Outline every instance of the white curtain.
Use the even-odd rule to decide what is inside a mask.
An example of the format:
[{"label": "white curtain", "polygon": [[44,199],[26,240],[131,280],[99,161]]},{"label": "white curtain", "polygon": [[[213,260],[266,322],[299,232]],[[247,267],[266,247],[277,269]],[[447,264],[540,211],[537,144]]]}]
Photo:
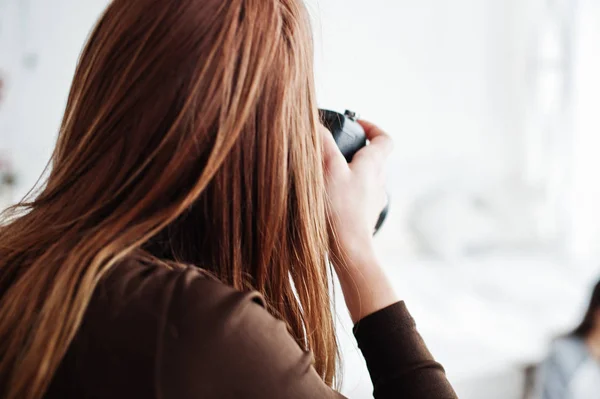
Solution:
[{"label": "white curtain", "polygon": [[574,133],[573,150],[573,184],[569,203],[572,214],[570,248],[574,257],[586,259],[596,259],[600,253],[600,44],[600,2],[596,0],[579,0],[574,59],[573,128]]}]

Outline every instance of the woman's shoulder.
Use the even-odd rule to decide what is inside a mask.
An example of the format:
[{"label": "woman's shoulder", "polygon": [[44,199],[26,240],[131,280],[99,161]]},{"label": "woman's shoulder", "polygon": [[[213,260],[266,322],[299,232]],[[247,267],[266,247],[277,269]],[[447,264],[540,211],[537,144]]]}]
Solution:
[{"label": "woman's shoulder", "polygon": [[219,281],[201,269],[193,266],[170,267],[159,263],[155,263],[133,259],[129,259],[114,266],[100,282],[96,288],[90,307],[96,305],[103,310],[103,316],[109,318],[124,311],[135,311],[144,313],[148,311],[150,315],[173,318],[178,315],[182,317],[189,313],[196,314],[201,311],[209,311],[213,308],[222,306],[224,302],[252,301],[263,305],[262,297],[256,292],[242,293]]},{"label": "woman's shoulder", "polygon": [[186,330],[202,327],[202,339],[210,340],[212,333],[219,335],[226,324],[250,306],[260,308],[264,307],[263,297],[256,292],[243,293],[211,277],[200,269],[193,266],[170,268],[163,265],[135,260],[127,260],[115,266],[98,285],[86,314],[84,328],[93,325],[93,329],[84,331],[95,335],[100,333],[103,338],[117,333],[119,341],[133,340],[142,335],[157,335],[151,339],[163,340],[176,335],[182,341]]},{"label": "woman's shoulder", "polygon": [[584,363],[589,356],[589,353],[584,341],[577,337],[571,336],[567,336],[556,339],[551,345],[545,363],[546,367],[559,368],[568,373],[570,373]]},{"label": "woman's shoulder", "polygon": [[586,344],[581,338],[573,336],[567,336],[555,339],[551,345],[550,354],[556,357],[557,356],[561,357],[574,355],[577,357],[585,356],[587,353]]}]

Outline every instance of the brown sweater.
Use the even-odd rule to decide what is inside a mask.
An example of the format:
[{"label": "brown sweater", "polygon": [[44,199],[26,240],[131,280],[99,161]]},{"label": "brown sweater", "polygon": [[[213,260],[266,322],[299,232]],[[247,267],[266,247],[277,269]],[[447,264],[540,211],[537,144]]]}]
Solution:
[{"label": "brown sweater", "polygon": [[[344,398],[323,383],[311,364],[311,355],[302,351],[286,330],[284,323],[274,318],[265,310],[263,300],[258,293],[242,293],[205,277],[194,268],[174,271],[161,267],[130,261],[117,266],[97,288],[80,329],[60,367],[45,398],[129,399],[134,398],[182,399],[219,398]],[[367,363],[375,389],[374,398],[435,399],[457,398],[441,366],[433,361],[402,301],[362,319],[354,328],[354,333]]]}]

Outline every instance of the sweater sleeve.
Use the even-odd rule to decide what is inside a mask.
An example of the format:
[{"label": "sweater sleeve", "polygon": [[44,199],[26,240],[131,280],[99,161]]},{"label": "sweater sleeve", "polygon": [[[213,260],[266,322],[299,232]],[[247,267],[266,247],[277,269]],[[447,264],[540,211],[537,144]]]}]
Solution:
[{"label": "sweater sleeve", "polygon": [[442,366],[434,360],[416,329],[416,325],[403,302],[399,302],[365,317],[354,326],[354,333],[367,364],[374,387],[374,397],[378,399],[388,398],[419,399],[451,399],[458,398],[446,377]]},{"label": "sweater sleeve", "polygon": [[[164,348],[160,353],[159,385],[161,397],[182,399],[203,397],[234,398],[344,398],[326,385],[313,368],[311,354],[303,351],[287,331],[284,323],[271,316],[265,309],[261,296],[255,293],[239,293],[222,284],[203,279],[196,279],[183,291],[185,295],[173,298],[169,312],[169,321],[163,341]],[[375,398],[396,398],[443,399],[456,397],[448,382],[440,365],[433,360],[415,329],[414,324],[403,303],[398,303],[364,318],[355,328],[355,333],[368,365],[375,388]]]}]

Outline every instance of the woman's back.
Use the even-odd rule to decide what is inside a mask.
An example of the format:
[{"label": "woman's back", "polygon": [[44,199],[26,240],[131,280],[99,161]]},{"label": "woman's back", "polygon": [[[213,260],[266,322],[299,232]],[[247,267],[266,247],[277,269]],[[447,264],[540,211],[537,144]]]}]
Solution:
[{"label": "woman's back", "polygon": [[326,385],[303,384],[303,380],[319,379],[311,365],[311,355],[302,352],[286,330],[284,323],[272,318],[260,307],[265,305],[258,292],[243,294],[205,275],[195,268],[169,270],[163,266],[147,264],[137,261],[127,261],[115,267],[99,286],[88,308],[83,323],[66,356],[47,394],[47,398],[159,398],[294,397],[294,391],[310,391],[311,395],[298,397],[325,397]]}]

